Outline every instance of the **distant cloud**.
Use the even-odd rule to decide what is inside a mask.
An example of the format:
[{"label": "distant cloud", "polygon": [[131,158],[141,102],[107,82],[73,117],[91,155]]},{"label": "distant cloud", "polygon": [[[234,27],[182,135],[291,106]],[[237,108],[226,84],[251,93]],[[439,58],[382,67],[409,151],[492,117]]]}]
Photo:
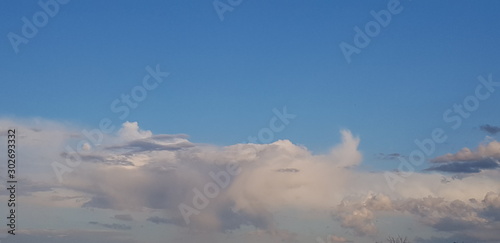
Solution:
[{"label": "distant cloud", "polygon": [[437,171],[457,173],[477,173],[483,170],[495,169],[500,167],[500,165],[497,160],[489,159],[485,159],[478,161],[467,161],[465,162],[461,161],[448,163],[435,166],[425,169],[428,171]]},{"label": "distant cloud", "polygon": [[494,135],[500,132],[500,126],[494,126],[487,124],[480,126],[480,129],[492,135]]},{"label": "distant cloud", "polygon": [[454,154],[449,153],[430,160],[433,164],[439,164],[426,169],[428,171],[438,171],[456,173],[477,173],[483,170],[490,170],[500,168],[500,142],[496,141],[491,141],[487,143],[479,145],[477,149],[473,150],[467,148],[463,148],[458,152]]},{"label": "distant cloud", "polygon": [[375,156],[379,159],[386,160],[395,160],[401,157],[403,157],[404,156],[399,153],[393,153],[387,154],[383,153],[379,153]]},{"label": "distant cloud", "polygon": [[118,214],[120,215],[115,215],[114,218],[119,220],[126,221],[133,221],[133,219],[131,215],[129,214]]},{"label": "distant cloud", "polygon": [[101,223],[94,221],[90,221],[89,224],[91,224],[101,226],[105,228],[117,230],[131,230],[132,228],[133,227],[123,224],[115,224],[117,223],[109,224]]},{"label": "distant cloud", "polygon": [[296,173],[300,172],[300,170],[293,168],[281,168],[277,170],[277,172],[292,173]]},{"label": "distant cloud", "polygon": [[[452,232],[457,232],[469,237],[480,238],[474,234],[479,231],[483,232],[483,238],[490,240],[499,238],[493,236],[500,224],[500,193],[488,192],[482,201],[474,200],[465,201],[457,200],[449,201],[440,197],[427,197],[419,199],[415,198],[399,199],[394,199],[382,194],[370,194],[363,198],[363,197],[345,199],[338,207],[340,214],[340,220],[343,226],[353,229],[358,235],[375,234],[376,230],[374,224],[374,219],[377,212],[391,212],[408,213],[418,218],[420,222],[439,231]],[[490,225],[496,225],[491,228]]]},{"label": "distant cloud", "polygon": [[476,150],[472,150],[468,148],[463,148],[455,154],[448,153],[448,154],[431,159],[431,162],[436,163],[443,163],[455,161],[477,161],[486,158],[500,159],[500,142],[496,141],[492,141],[485,144],[480,144]]},{"label": "distant cloud", "polygon": [[167,224],[182,225],[184,224],[183,219],[177,218],[178,219],[173,219],[158,217],[159,216],[148,217],[147,221],[149,221],[156,224]]},{"label": "distant cloud", "polygon": [[[35,230],[30,230],[18,229],[16,233],[14,242],[23,243],[28,243],[32,242],[41,243],[86,243],[90,242],[95,243],[135,243],[144,242],[126,236],[128,232],[122,231],[96,230],[47,230],[43,229]],[[3,238],[1,242],[4,242]]]},{"label": "distant cloud", "polygon": [[329,237],[329,241],[326,242],[339,243],[344,243],[353,242],[353,241],[346,239],[346,238],[334,235],[330,235]]}]

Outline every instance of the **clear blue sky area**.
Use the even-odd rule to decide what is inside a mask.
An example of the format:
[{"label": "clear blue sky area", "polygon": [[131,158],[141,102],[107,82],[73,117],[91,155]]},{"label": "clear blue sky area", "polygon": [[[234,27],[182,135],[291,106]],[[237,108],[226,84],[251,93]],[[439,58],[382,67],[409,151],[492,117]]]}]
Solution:
[{"label": "clear blue sky area", "polygon": [[[415,147],[413,139],[427,137],[436,126],[451,132],[450,125],[443,120],[443,113],[472,94],[479,83],[476,76],[492,74],[495,81],[500,61],[500,24],[498,12],[500,1],[401,1],[398,13],[373,37],[368,45],[350,56],[351,62],[347,62],[339,45],[342,41],[354,46],[355,26],[362,28],[375,19],[369,11],[388,10],[387,1],[245,1],[224,13],[222,22],[211,1],[74,1],[59,5],[59,11],[25,43],[18,44],[16,53],[8,37],[9,32],[22,36],[23,16],[30,20],[42,9],[35,1],[4,1],[0,3],[0,33],[4,34],[0,42],[0,78],[4,88],[0,90],[0,115],[10,117],[40,117],[73,122],[96,128],[102,118],[109,118],[119,126],[124,120],[138,121],[141,127],[157,133],[184,133],[190,135],[192,141],[225,145],[248,141],[247,137],[266,127],[273,114],[272,109],[285,107],[298,117],[282,132],[275,134],[275,139],[288,139],[318,152],[324,151],[339,141],[338,130],[345,128],[362,137],[361,150],[369,156],[378,153],[407,153]],[[485,136],[477,128],[483,124],[499,124],[497,111],[500,97],[495,94],[480,103],[480,107],[451,135],[445,151],[475,144]],[[148,92],[146,98],[123,120],[110,107],[113,101],[130,92],[148,73],[145,68],[157,66],[171,75],[156,88]]]}]

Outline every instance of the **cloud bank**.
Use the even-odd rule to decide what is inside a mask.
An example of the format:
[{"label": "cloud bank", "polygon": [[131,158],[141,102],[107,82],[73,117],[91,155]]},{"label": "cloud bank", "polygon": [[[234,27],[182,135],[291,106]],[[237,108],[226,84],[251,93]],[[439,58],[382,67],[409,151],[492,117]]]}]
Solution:
[{"label": "cloud bank", "polygon": [[[297,240],[297,235],[281,228],[279,212],[285,210],[300,212],[320,212],[345,230],[332,232],[332,242],[349,242],[349,238],[362,236],[371,237],[381,233],[376,219],[390,215],[397,217],[408,217],[437,232],[466,236],[484,242],[500,240],[496,233],[500,228],[500,179],[497,167],[500,154],[500,142],[492,141],[480,145],[476,150],[464,149],[455,154],[446,154],[432,160],[434,173],[420,172],[411,176],[394,190],[389,189],[382,173],[366,172],[358,169],[364,158],[358,147],[362,139],[347,130],[339,131],[343,141],[327,153],[316,155],[303,146],[297,145],[288,140],[279,140],[269,144],[238,144],[226,146],[192,143],[185,134],[158,134],[142,129],[134,122],[125,122],[117,133],[106,135],[98,146],[89,142],[80,143],[85,137],[73,126],[47,121],[29,122],[1,120],[0,125],[15,126],[25,135],[25,153],[39,158],[32,166],[43,168],[43,176],[34,178],[36,186],[27,187],[26,201],[33,204],[62,205],[68,207],[111,211],[115,222],[85,221],[89,225],[116,231],[131,231],[137,226],[122,223],[139,222],[185,229],[199,233],[229,234],[246,229],[263,232],[273,239]],[[63,162],[68,158],[81,158],[72,171],[64,174],[62,183],[58,182],[50,165],[54,160]],[[477,175],[442,183],[442,172],[473,172]],[[79,151],[67,152],[65,146],[82,144]],[[53,142],[45,150],[40,148],[51,133]],[[133,216],[128,212],[136,212],[148,215],[142,218]],[[180,204],[194,210],[182,211]],[[58,198],[46,196],[58,193]]]}]

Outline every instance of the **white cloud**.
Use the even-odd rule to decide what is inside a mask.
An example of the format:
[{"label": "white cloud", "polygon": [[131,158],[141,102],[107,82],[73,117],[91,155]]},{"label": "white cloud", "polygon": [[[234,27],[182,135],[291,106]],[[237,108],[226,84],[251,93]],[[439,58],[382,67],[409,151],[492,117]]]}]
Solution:
[{"label": "white cloud", "polygon": [[[500,203],[498,187],[500,180],[499,172],[492,170],[442,184],[442,174],[414,173],[392,191],[388,188],[383,174],[359,171],[356,167],[362,162],[362,154],[358,149],[360,139],[347,130],[341,131],[342,142],[325,155],[314,155],[305,147],[296,145],[287,140],[280,140],[270,144],[238,144],[227,146],[219,146],[191,143],[186,135],[156,135],[149,131],[141,130],[136,122],[126,122],[117,134],[105,135],[102,145],[94,146],[83,142],[83,150],[79,152],[82,161],[72,172],[65,175],[63,183],[46,182],[45,190],[32,188],[33,192],[25,198],[26,202],[39,204],[49,207],[53,201],[55,206],[99,208],[128,211],[160,210],[162,222],[168,222],[176,227],[187,227],[197,231],[222,233],[235,230],[244,225],[249,225],[276,238],[294,239],[293,234],[286,234],[280,227],[274,213],[283,209],[305,212],[312,210],[330,215],[344,227],[360,235],[372,235],[378,233],[377,218],[379,214],[386,212],[402,215],[411,215],[420,222],[439,231],[451,232],[468,227],[484,233],[482,240],[492,230],[498,230],[500,215]],[[49,169],[52,161],[63,161],[69,153],[64,150],[65,145],[73,145],[85,138],[77,128],[54,122],[39,121],[33,130],[31,124],[0,119],[0,124],[17,127],[25,137],[24,153],[34,158],[44,156],[41,160],[26,162],[26,166],[38,165]],[[241,169],[239,175],[231,176],[227,188],[221,188],[214,198],[209,198],[209,204],[200,210],[199,214],[191,216],[191,224],[182,226],[183,218],[178,207],[182,203],[193,206],[194,188],[203,191],[207,183],[215,182],[209,172],[218,173],[225,170],[228,165],[234,165]],[[450,155],[447,159],[472,159],[481,156],[496,156],[499,142],[494,141],[479,146],[477,150]],[[336,237],[332,242],[348,242],[344,235]],[[42,170],[45,176],[56,177],[51,170]],[[464,234],[478,238],[471,231],[461,230]],[[54,143],[47,143],[48,138],[54,139]]]},{"label": "white cloud", "polygon": [[488,158],[500,159],[500,142],[496,141],[491,141],[484,144],[479,145],[476,150],[472,150],[468,148],[463,148],[458,152],[454,154],[449,153],[432,159],[432,161],[437,163],[441,162],[460,161],[476,161]]}]

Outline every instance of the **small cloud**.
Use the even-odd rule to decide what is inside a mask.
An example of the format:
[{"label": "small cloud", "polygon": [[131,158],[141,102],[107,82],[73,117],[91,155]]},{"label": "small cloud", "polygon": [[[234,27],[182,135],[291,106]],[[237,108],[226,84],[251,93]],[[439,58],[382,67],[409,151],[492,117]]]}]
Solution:
[{"label": "small cloud", "polygon": [[465,147],[461,149],[461,150],[454,154],[449,153],[435,158],[430,160],[430,162],[435,163],[461,162],[474,161],[479,161],[485,158],[496,159],[500,159],[500,142],[493,140],[479,145],[475,150]]},{"label": "small cloud", "polygon": [[121,214],[119,215],[115,215],[114,218],[118,220],[127,221],[133,221],[133,219],[131,215],[129,214]]},{"label": "small cloud", "polygon": [[149,218],[146,220],[156,224],[170,224],[179,225],[183,225],[183,221],[180,219],[173,219],[163,218],[156,216],[154,216]]},{"label": "small cloud", "polygon": [[443,172],[462,173],[477,173],[483,170],[495,169],[500,167],[498,161],[491,159],[486,159],[477,161],[457,162],[453,162],[432,167],[425,170],[430,171],[439,171]]},{"label": "small cloud", "polygon": [[342,243],[353,242],[353,241],[346,239],[346,238],[334,235],[330,235],[329,240],[331,241],[329,242],[336,243]]},{"label": "small cloud", "polygon": [[380,153],[375,156],[379,159],[386,160],[395,160],[401,157],[405,157],[399,153],[392,153],[388,154],[382,153]]},{"label": "small cloud", "polygon": [[106,228],[110,229],[119,230],[131,230],[132,228],[133,227],[123,224],[115,224],[117,223],[109,224],[101,223],[94,221],[90,221],[89,224],[96,225]]},{"label": "small cloud", "polygon": [[283,169],[278,169],[277,172],[290,173],[297,173],[301,171],[295,168],[281,168]]},{"label": "small cloud", "polygon": [[494,126],[487,124],[483,125],[481,125],[480,128],[481,130],[486,132],[492,135],[494,135],[500,132],[500,126]]}]

